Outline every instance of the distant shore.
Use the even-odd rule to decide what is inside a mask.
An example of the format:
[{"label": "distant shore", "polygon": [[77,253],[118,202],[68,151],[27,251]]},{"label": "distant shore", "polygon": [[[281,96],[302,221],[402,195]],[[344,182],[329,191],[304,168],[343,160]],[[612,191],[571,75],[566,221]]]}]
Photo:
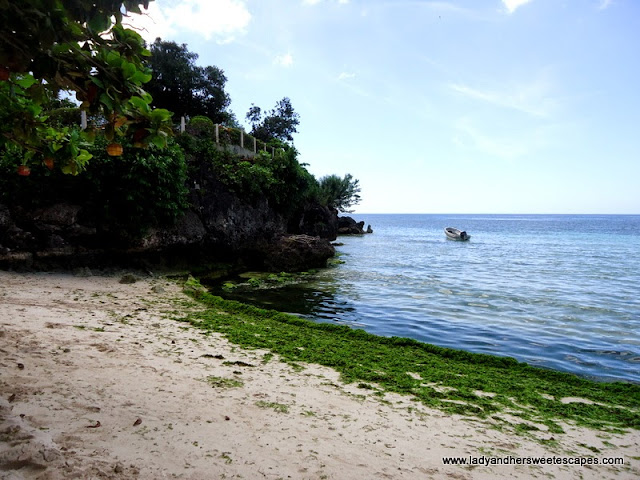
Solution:
[{"label": "distant shore", "polygon": [[[75,276],[68,274],[0,272],[0,363],[4,368],[0,383],[0,470],[3,478],[91,478],[245,478],[342,479],[391,478],[526,478],[541,476],[623,479],[640,477],[640,430],[614,432],[560,424],[564,433],[552,433],[541,423],[532,428],[513,428],[534,423],[502,411],[486,418],[449,413],[372,382],[343,383],[335,369],[289,358],[265,348],[239,348],[214,329],[226,326],[197,328],[180,320],[189,312],[198,312],[191,323],[226,316],[250,324],[253,311],[224,311],[224,304],[212,309],[186,296],[178,284],[160,277],[139,277],[135,283],[120,283],[124,276]],[[602,462],[604,458],[623,458],[624,465],[575,466],[566,461],[543,466],[526,464],[459,466],[443,464],[443,457],[476,458],[588,458]],[[295,339],[298,326],[288,325]],[[358,357],[343,360],[358,363]]]}]

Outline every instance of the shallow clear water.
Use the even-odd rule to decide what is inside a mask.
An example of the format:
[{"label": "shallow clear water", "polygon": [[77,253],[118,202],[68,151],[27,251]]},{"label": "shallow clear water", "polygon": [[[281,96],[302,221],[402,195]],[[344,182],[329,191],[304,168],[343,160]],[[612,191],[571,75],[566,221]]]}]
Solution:
[{"label": "shallow clear water", "polygon": [[[374,234],[358,237],[345,236],[337,239],[345,245],[336,248],[346,263],[322,272],[311,282],[274,290],[258,291],[244,295],[241,300],[298,314],[315,320],[345,323],[381,335],[410,337],[434,344],[477,352],[511,356],[528,363],[604,379],[622,379],[640,383],[640,216],[498,215],[377,215],[357,215],[374,228]],[[453,226],[467,231],[472,237],[469,242],[456,242],[445,239],[444,226]]]}]

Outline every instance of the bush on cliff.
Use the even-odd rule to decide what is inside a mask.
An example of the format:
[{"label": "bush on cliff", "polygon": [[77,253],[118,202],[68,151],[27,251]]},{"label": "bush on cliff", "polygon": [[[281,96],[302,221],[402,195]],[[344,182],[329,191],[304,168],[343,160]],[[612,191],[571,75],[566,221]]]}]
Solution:
[{"label": "bush on cliff", "polygon": [[189,168],[189,175],[200,184],[207,175],[212,175],[240,198],[250,204],[266,198],[271,207],[280,213],[288,216],[303,208],[307,202],[317,197],[317,181],[297,160],[298,152],[292,147],[280,148],[273,156],[266,152],[260,152],[254,157],[245,157],[239,156],[230,151],[218,148],[212,136],[193,134],[184,134],[178,137],[178,141],[184,150]]},{"label": "bush on cliff", "polygon": [[361,189],[359,185],[359,180],[353,178],[351,174],[346,174],[343,179],[334,174],[326,176],[320,179],[319,184],[319,199],[320,203],[333,209],[348,213],[353,211],[349,208],[360,203],[360,197],[359,193]]},{"label": "bush on cliff", "polygon": [[109,157],[97,141],[94,156],[85,176],[86,188],[85,195],[92,200],[92,207],[100,221],[112,227],[126,230],[135,234],[140,234],[149,227],[172,224],[188,208],[186,180],[186,165],[182,149],[174,143],[163,150],[152,146],[145,150],[132,148],[125,149],[125,153],[119,157]]},{"label": "bush on cliff", "polygon": [[50,170],[46,165],[34,165],[29,176],[23,177],[16,175],[16,166],[21,161],[20,152],[8,150],[0,153],[0,203],[31,209],[63,202],[75,203],[83,206],[83,217],[90,223],[117,236],[140,236],[148,227],[170,224],[187,208],[186,166],[182,150],[175,143],[162,150],[152,145],[148,149],[125,148],[122,157],[109,157],[105,150],[106,142],[105,138],[97,138],[94,145],[87,147],[93,157],[85,171],[77,176],[64,175],[59,169]]}]

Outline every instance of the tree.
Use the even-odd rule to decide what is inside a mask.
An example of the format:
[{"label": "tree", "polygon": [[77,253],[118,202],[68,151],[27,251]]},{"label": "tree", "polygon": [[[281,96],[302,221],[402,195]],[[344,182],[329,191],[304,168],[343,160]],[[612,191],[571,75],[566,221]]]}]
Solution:
[{"label": "tree", "polygon": [[288,97],[284,97],[283,99],[277,102],[275,108],[270,111],[263,117],[262,110],[253,104],[247,113],[246,118],[252,126],[251,135],[265,142],[275,139],[283,141],[293,141],[292,133],[298,133],[296,128],[299,123],[299,114],[295,112]]},{"label": "tree", "polygon": [[237,119],[235,113],[231,111],[228,111],[223,113],[223,119],[221,123],[222,124],[228,127],[229,127],[237,129],[243,129],[242,125],[240,123]]},{"label": "tree", "polygon": [[359,180],[353,178],[351,174],[346,174],[343,179],[336,175],[331,175],[323,177],[319,180],[319,199],[321,203],[336,210],[348,213],[353,212],[349,208],[361,202],[359,193],[361,189],[359,185]]},{"label": "tree", "polygon": [[215,123],[222,123],[231,115],[225,111],[230,103],[230,98],[224,89],[227,80],[222,69],[214,66],[200,67],[195,64],[198,55],[189,51],[186,44],[179,45],[174,42],[166,41],[157,38],[150,47],[151,55],[149,62],[152,72],[152,77],[147,86],[147,90],[153,97],[155,105],[162,107],[184,116],[196,116],[201,115],[209,117]]},{"label": "tree", "polygon": [[131,13],[141,13],[140,7],[148,8],[149,0],[0,0],[0,154],[20,159],[28,175],[28,163],[36,161],[59,164],[65,173],[78,173],[92,155],[82,146],[93,139],[96,130],[90,129],[83,134],[72,128],[54,123],[43,109],[43,105],[55,98],[60,90],[74,92],[84,111],[107,119],[105,134],[110,141],[118,135],[133,136],[136,146],[146,146],[149,142],[164,146],[170,131],[170,111],[150,108],[151,97],[143,90],[143,84],[152,77],[142,62],[142,57],[149,54],[139,34],[121,26],[122,17]]}]

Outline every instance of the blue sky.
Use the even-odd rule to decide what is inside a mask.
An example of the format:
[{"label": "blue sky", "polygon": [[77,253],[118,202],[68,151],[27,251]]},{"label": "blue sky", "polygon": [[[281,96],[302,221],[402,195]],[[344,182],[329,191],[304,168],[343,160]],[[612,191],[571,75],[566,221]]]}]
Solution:
[{"label": "blue sky", "polygon": [[294,142],[309,170],[316,176],[350,173],[360,181],[362,200],[355,213],[640,213],[640,3],[636,0],[456,0],[446,1],[386,0],[157,0],[151,4],[146,18],[137,18],[133,24],[147,29],[141,32],[150,42],[157,36],[185,44],[200,56],[198,64],[221,67],[228,79],[226,89],[232,98],[231,109],[242,123],[252,103],[269,110],[286,95],[302,119]]}]

